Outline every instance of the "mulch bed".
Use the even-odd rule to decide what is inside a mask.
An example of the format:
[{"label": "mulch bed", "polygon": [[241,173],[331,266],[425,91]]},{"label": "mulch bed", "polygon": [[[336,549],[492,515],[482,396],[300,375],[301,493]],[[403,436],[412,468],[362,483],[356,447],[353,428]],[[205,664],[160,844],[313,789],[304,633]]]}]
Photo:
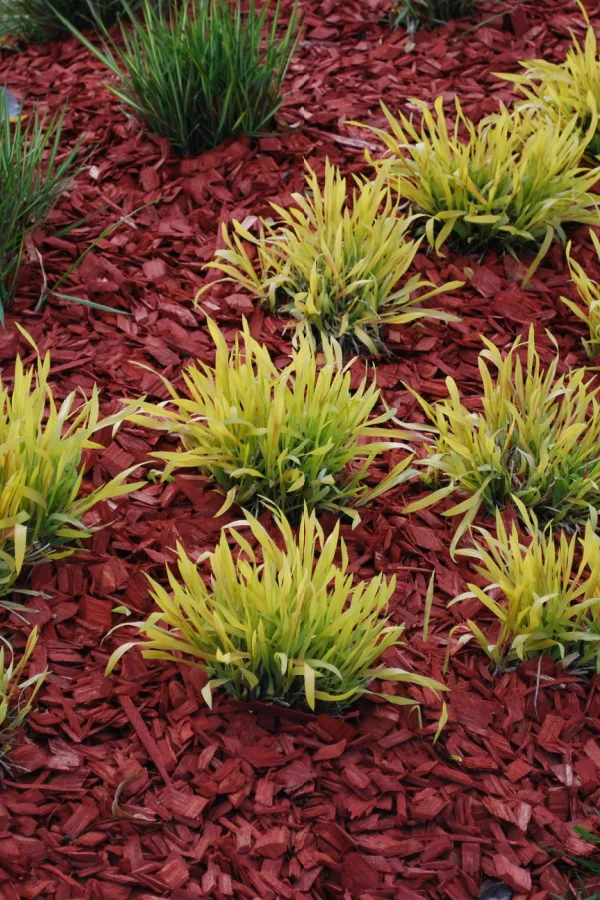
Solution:
[{"label": "mulch bed", "polygon": [[[384,701],[366,702],[344,718],[234,703],[221,694],[210,711],[200,697],[203,677],[182,666],[145,662],[133,651],[109,680],[103,666],[123,631],[100,644],[110,626],[125,619],[111,610],[125,603],[138,619],[152,608],[144,572],[161,578],[178,539],[194,554],[214,547],[222,525],[240,515],[213,518],[222,501],[201,478],[183,474],[167,485],[150,483],[125,502],[96,509],[91,522],[107,522],[83,554],[37,568],[28,587],[41,591],[27,618],[42,629],[34,666],[51,668],[24,742],[12,755],[17,768],[0,791],[0,897],[12,899],[229,898],[307,900],[475,898],[486,880],[501,879],[522,900],[574,896],[566,865],[554,851],[588,855],[591,848],[574,834],[573,824],[591,825],[600,802],[600,677],[576,674],[537,659],[505,674],[492,674],[483,654],[470,645],[453,653],[447,676],[442,675],[448,631],[469,616],[482,616],[477,602],[446,607],[472,577],[467,564],[449,557],[452,521],[441,516],[443,505],[407,518],[402,508],[425,488],[411,484],[374,503],[355,530],[343,529],[357,577],[397,573],[392,619],[406,622],[406,645],[388,660],[448,682],[449,721],[436,745],[432,744],[441,704],[429,691],[410,690],[422,704],[423,720]],[[177,159],[165,141],[142,133],[102,85],[106,73],[74,39],[1,57],[0,82],[51,111],[68,102],[66,137],[83,141],[90,158],[44,232],[34,235],[50,285],[106,227],[130,212],[132,216],[90,254],[63,290],[116,308],[113,315],[52,299],[41,315],[33,312],[44,280],[33,248],[7,328],[0,332],[0,362],[8,373],[17,349],[33,358],[12,323],[19,320],[53,357],[53,381],[58,396],[99,383],[107,413],[125,396],[164,396],[158,377],[134,364],[143,362],[175,381],[185,363],[213,355],[203,314],[191,302],[214,250],[221,221],[269,213],[269,200],[284,205],[303,184],[303,158],[320,170],[327,155],[348,172],[363,172],[366,134],[344,124],[349,118],[382,122],[378,101],[405,109],[409,98],[461,97],[467,114],[478,119],[511,99],[510,85],[494,78],[493,72],[517,69],[517,60],[537,56],[561,59],[571,27],[583,33],[576,5],[544,0],[485,7],[486,24],[465,34],[466,21],[408,37],[387,27],[384,0],[303,0],[308,28],[285,85],[290,93],[274,133],[252,145],[242,138],[195,159]],[[432,400],[445,395],[445,378],[452,374],[467,397],[480,392],[476,362],[482,333],[505,348],[534,321],[545,360],[553,354],[546,327],[559,341],[563,367],[584,363],[580,325],[559,300],[572,292],[562,248],[555,246],[526,290],[521,285],[523,266],[491,252],[479,260],[419,254],[415,265],[433,280],[466,279],[467,286],[440,301],[462,319],[449,327],[435,322],[389,330],[390,355],[378,364],[378,380],[401,419],[419,415],[406,383]],[[283,321],[267,316],[243,294],[216,287],[203,306],[230,333],[248,315],[253,333],[282,358],[290,347]],[[127,426],[90,457],[89,485],[145,459],[156,437]],[[572,231],[575,256],[597,277],[600,271],[586,228]],[[427,644],[423,642],[424,592],[435,567],[436,589]],[[3,632],[22,647],[28,629],[17,615],[4,614]],[[92,213],[92,217],[60,237],[47,237]],[[587,3],[591,17],[600,15],[598,2]]]}]

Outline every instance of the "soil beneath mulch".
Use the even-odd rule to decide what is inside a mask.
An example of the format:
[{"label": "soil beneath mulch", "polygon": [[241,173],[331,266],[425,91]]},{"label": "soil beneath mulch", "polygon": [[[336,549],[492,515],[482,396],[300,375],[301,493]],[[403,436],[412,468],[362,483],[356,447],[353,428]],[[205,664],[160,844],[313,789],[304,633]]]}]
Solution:
[{"label": "soil beneath mulch", "polygon": [[[221,694],[210,711],[199,697],[204,678],[188,668],[143,661],[134,650],[110,679],[102,677],[106,659],[127,630],[100,643],[111,626],[126,619],[112,609],[126,604],[137,620],[152,608],[144,572],[160,579],[179,539],[191,554],[213,549],[222,526],[240,513],[214,519],[222,500],[201,478],[185,474],[169,484],[149,483],[125,502],[98,507],[90,522],[106,524],[83,553],[36,569],[28,587],[44,593],[29,600],[28,621],[42,628],[33,669],[51,668],[23,743],[0,793],[0,897],[39,898],[242,898],[268,900],[474,898],[488,879],[502,879],[519,898],[568,897],[578,885],[557,853],[591,854],[572,826],[592,823],[600,801],[600,677],[571,673],[544,659],[495,675],[477,648],[454,649],[446,677],[442,675],[448,631],[482,612],[476,602],[447,606],[473,576],[466,563],[449,558],[452,521],[440,515],[444,505],[407,517],[402,508],[426,489],[412,483],[375,502],[354,531],[344,527],[355,574],[363,579],[380,572],[398,575],[391,618],[406,622],[406,645],[387,660],[448,682],[449,722],[434,746],[440,703],[431,693],[414,687],[409,694],[422,703],[423,729],[408,711],[380,701],[364,703],[344,719],[234,703]],[[142,133],[103,86],[106,73],[74,39],[1,56],[0,78],[20,97],[54,110],[67,101],[66,135],[72,143],[82,137],[90,158],[44,232],[34,237],[50,285],[108,225],[132,215],[91,253],[61,290],[116,308],[112,315],[51,298],[42,315],[34,312],[44,278],[32,246],[15,306],[0,339],[0,359],[6,376],[17,351],[33,356],[13,325],[19,320],[53,357],[53,381],[58,397],[99,384],[106,412],[117,409],[121,397],[164,396],[159,378],[136,364],[143,363],[176,381],[184,364],[213,357],[203,314],[191,303],[214,251],[221,222],[269,214],[269,200],[285,206],[303,185],[303,158],[320,171],[326,155],[349,172],[367,172],[363,153],[370,136],[345,124],[349,118],[382,123],[378,100],[407,111],[411,97],[452,99],[459,91],[466,113],[476,119],[511,101],[511,87],[493,76],[532,56],[561,59],[572,29],[583,34],[577,6],[545,0],[484,7],[482,28],[466,20],[411,37],[389,29],[384,0],[302,0],[308,17],[305,35],[286,82],[289,95],[275,132],[252,145],[242,138],[195,159],[178,159],[165,141]],[[563,367],[585,363],[579,324],[559,299],[573,294],[562,248],[555,246],[526,290],[520,282],[526,267],[492,252],[479,260],[418,254],[416,267],[437,283],[458,278],[468,283],[439,302],[462,318],[454,325],[432,322],[388,331],[389,354],[376,369],[386,399],[406,420],[419,415],[406,383],[432,401],[444,395],[449,374],[475,402],[480,333],[505,348],[533,322],[545,361],[554,353],[545,328],[558,339]],[[265,315],[245,294],[216,287],[203,306],[231,335],[247,315],[253,333],[282,359],[290,348],[284,322]],[[126,426],[90,457],[89,486],[147,458],[156,438]],[[574,255],[597,277],[600,272],[586,229],[574,229]],[[22,647],[29,627],[16,615],[4,614],[3,632]],[[427,644],[423,642],[424,595],[433,568],[436,588]],[[600,3],[587,3],[592,19],[600,16]],[[75,229],[50,237],[90,214]],[[385,458],[374,479],[395,462]]]}]

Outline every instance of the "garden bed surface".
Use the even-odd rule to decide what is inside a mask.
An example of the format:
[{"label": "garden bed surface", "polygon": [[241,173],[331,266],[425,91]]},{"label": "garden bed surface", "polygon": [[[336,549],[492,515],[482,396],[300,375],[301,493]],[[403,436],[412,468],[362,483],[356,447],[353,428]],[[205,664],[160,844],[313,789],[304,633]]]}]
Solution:
[{"label": "garden bed surface", "polygon": [[[402,508],[427,489],[413,482],[374,502],[356,529],[343,528],[356,576],[368,578],[377,572],[398,575],[392,618],[407,625],[406,646],[389,660],[449,683],[449,720],[436,746],[432,745],[441,704],[431,693],[412,688],[412,696],[422,701],[423,731],[411,713],[383,702],[365,702],[343,719],[233,703],[220,694],[211,712],[200,699],[201,674],[129,653],[110,679],[102,676],[110,652],[127,631],[100,642],[112,625],[125,619],[111,610],[126,604],[138,620],[152,608],[144,572],[161,578],[178,539],[192,555],[213,549],[223,524],[240,516],[239,509],[215,520],[222,499],[199,477],[178,474],[170,484],[150,483],[113,509],[101,504],[90,521],[110,523],[89,542],[87,552],[34,570],[29,620],[42,629],[34,664],[51,670],[29,722],[28,739],[13,755],[26,772],[13,771],[0,794],[0,897],[5,898],[186,900],[199,897],[304,900],[476,898],[485,879],[501,878],[521,898],[540,900],[569,895],[567,870],[550,848],[576,854],[590,852],[572,826],[591,823],[600,802],[600,677],[569,673],[546,660],[494,675],[481,651],[471,644],[453,655],[447,676],[442,675],[448,631],[480,610],[477,601],[446,608],[470,578],[469,565],[448,555],[453,520],[440,516],[445,504],[407,517]],[[369,172],[363,153],[373,137],[345,124],[350,119],[383,123],[378,101],[406,111],[408,98],[461,97],[466,114],[477,119],[512,101],[511,86],[492,73],[516,70],[519,58],[562,59],[572,26],[583,35],[577,5],[545,0],[486,7],[479,18],[496,17],[476,30],[465,20],[411,37],[387,26],[384,4],[367,0],[304,0],[306,31],[285,84],[290,95],[280,114],[278,130],[252,145],[242,138],[194,159],[174,156],[165,140],[144,134],[103,86],[105,71],[74,38],[1,56],[0,83],[53,111],[68,102],[66,134],[73,143],[83,135],[89,161],[51,217],[48,233],[92,214],[89,220],[59,237],[33,236],[51,284],[105,228],[130,212],[132,216],[90,254],[64,290],[122,310],[109,314],[52,299],[41,316],[33,313],[44,280],[33,250],[0,342],[0,364],[8,372],[17,350],[33,358],[13,324],[20,321],[53,358],[53,381],[58,397],[99,384],[106,412],[116,410],[122,397],[164,397],[161,381],[138,362],[176,381],[183,366],[196,359],[213,360],[203,314],[191,303],[216,246],[221,222],[270,214],[269,200],[285,206],[303,185],[303,159],[321,171],[326,155],[349,173]],[[554,245],[526,290],[521,283],[526,266],[492,252],[478,259],[419,253],[415,266],[436,283],[461,278],[467,285],[435,302],[461,317],[456,325],[429,321],[388,330],[389,356],[378,361],[377,380],[402,420],[420,416],[406,383],[432,401],[444,396],[449,374],[475,406],[480,388],[477,365],[482,333],[504,349],[532,323],[546,363],[554,353],[546,328],[558,339],[562,368],[585,363],[580,324],[559,299],[573,294],[562,246]],[[291,344],[282,321],[265,314],[242,292],[222,286],[205,297],[204,308],[230,336],[247,315],[253,332],[282,361]],[[92,457],[87,483],[96,485],[146,457],[157,436],[128,425]],[[572,230],[573,254],[595,278],[599,267],[586,228]],[[424,594],[435,567],[435,594],[428,639],[423,643]],[[16,615],[4,614],[4,629],[17,648],[23,646],[27,629]],[[600,23],[599,3],[587,2],[592,21]]]}]

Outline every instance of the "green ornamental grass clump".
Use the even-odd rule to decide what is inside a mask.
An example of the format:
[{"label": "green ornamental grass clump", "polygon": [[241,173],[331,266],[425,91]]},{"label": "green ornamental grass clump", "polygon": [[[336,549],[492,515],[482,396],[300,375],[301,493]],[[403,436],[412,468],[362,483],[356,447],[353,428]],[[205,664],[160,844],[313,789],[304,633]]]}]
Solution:
[{"label": "green ornamental grass clump", "polygon": [[[210,558],[212,577],[208,588],[196,565],[178,545],[178,575],[168,571],[170,592],[150,578],[152,596],[159,609],[142,622],[133,623],[140,629],[141,640],[122,644],[112,655],[106,670],[107,676],[128,649],[140,645],[144,658],[181,661],[204,670],[209,680],[201,693],[211,707],[214,689],[222,687],[232,696],[244,700],[270,700],[288,706],[305,705],[314,710],[317,704],[344,708],[371,692],[370,685],[374,678],[443,692],[443,684],[401,668],[376,664],[385,650],[398,645],[405,626],[390,624],[384,613],[395,588],[395,577],[387,581],[383,575],[354,584],[345,543],[339,539],[339,522],[326,538],[315,516],[304,511],[297,538],[282,513],[276,514],[277,542],[252,515],[221,533],[220,541]],[[419,707],[414,698],[386,693],[385,699],[395,704]],[[238,528],[248,528],[256,543],[256,552]],[[338,550],[342,558],[338,565],[333,561]],[[228,544],[233,537],[235,554]]]},{"label": "green ornamental grass clump", "polygon": [[[68,32],[69,24],[78,29],[92,27],[99,24],[110,26],[125,13],[127,5],[123,0],[0,0],[0,37],[6,35],[27,42],[41,43],[61,36]],[[137,4],[136,0],[131,0],[131,6],[135,8]]]},{"label": "green ornamental grass clump", "polygon": [[105,45],[100,49],[79,32],[79,37],[93,54],[108,67],[116,80],[107,86],[130,112],[143,122],[151,132],[167,138],[179,152],[197,155],[238,134],[257,136],[272,126],[272,120],[283,102],[281,86],[299,40],[299,17],[295,6],[286,25],[282,21],[281,0],[265,0],[259,9],[255,0],[244,3],[240,0],[177,0],[156,6],[151,0],[140,0],[138,16],[131,13],[120,25],[121,35],[117,41],[104,31]]},{"label": "green ornamental grass clump", "polygon": [[[36,228],[42,225],[54,205],[67,186],[74,172],[79,147],[66,151],[61,151],[64,115],[48,119],[36,113],[24,119],[18,116],[0,115],[0,323],[4,322],[4,311],[13,296],[24,255],[26,237]],[[0,104],[5,99],[0,95]]]},{"label": "green ornamental grass clump", "polygon": [[394,0],[392,7],[392,20],[395,27],[405,27],[409,32],[413,32],[421,26],[432,27],[448,22],[454,19],[469,16],[475,11],[478,0]]},{"label": "green ornamental grass clump", "polygon": [[176,469],[194,469],[209,475],[226,497],[222,512],[235,502],[258,513],[261,507],[276,505],[289,517],[299,516],[304,506],[326,508],[345,513],[358,521],[358,513],[351,507],[362,506],[395,486],[411,475],[408,469],[412,456],[408,454],[373,487],[367,486],[373,464],[382,451],[404,449],[403,432],[387,427],[394,410],[373,414],[380,395],[375,384],[365,377],[355,390],[351,390],[350,364],[344,365],[338,343],[325,341],[321,358],[307,333],[300,333],[289,364],[278,370],[267,349],[252,337],[244,320],[242,335],[229,350],[221,331],[209,320],[209,328],[217,349],[214,367],[201,362],[184,370],[185,396],[163,378],[171,399],[158,404],[140,403],[140,412],[130,416],[136,423],[180,437],[181,447],[174,451],[160,450],[151,455],[166,463],[164,478]]}]

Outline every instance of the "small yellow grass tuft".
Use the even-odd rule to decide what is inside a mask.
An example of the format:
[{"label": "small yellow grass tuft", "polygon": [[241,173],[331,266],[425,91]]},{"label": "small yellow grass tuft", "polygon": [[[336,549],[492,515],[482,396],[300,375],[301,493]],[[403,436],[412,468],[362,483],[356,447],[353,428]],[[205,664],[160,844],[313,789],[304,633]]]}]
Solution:
[{"label": "small yellow grass tuft", "polygon": [[[216,250],[216,259],[206,267],[221,270],[227,281],[241,285],[271,308],[288,314],[300,322],[307,322],[325,335],[375,354],[382,348],[381,328],[386,325],[409,323],[424,317],[458,321],[454,315],[416,305],[441,293],[461,286],[463,282],[453,282],[437,287],[417,274],[405,278],[421,242],[406,239],[413,218],[402,218],[387,186],[385,173],[380,173],[374,181],[356,180],[352,204],[348,204],[347,181],[327,159],[323,190],[315,173],[307,166],[308,195],[293,194],[296,205],[288,210],[272,205],[280,220],[274,227],[263,220],[260,237],[255,237],[235,220],[231,232],[223,225],[224,249]],[[252,261],[243,242],[256,246],[256,262]]]},{"label": "small yellow grass tuft", "polygon": [[[286,518],[277,512],[278,544],[252,515],[224,532],[211,558],[211,587],[207,588],[196,566],[178,545],[179,580],[172,571],[168,573],[172,595],[150,578],[152,595],[159,608],[144,622],[136,622],[145,640],[124,643],[112,655],[107,667],[107,676],[124,653],[137,644],[146,658],[182,661],[205,670],[209,678],[202,695],[211,706],[213,689],[223,686],[232,696],[246,700],[268,699],[288,705],[306,704],[313,710],[318,702],[346,706],[371,692],[369,686],[374,678],[442,691],[446,688],[432,679],[398,668],[375,665],[385,650],[398,644],[405,626],[390,624],[382,615],[394,591],[395,578],[387,582],[383,575],[354,584],[345,543],[339,539],[339,522],[326,539],[315,515],[304,512],[296,539]],[[239,526],[248,527],[260,550],[260,560],[245,537],[237,530]],[[384,694],[391,703],[419,707],[414,698]],[[232,537],[240,554],[234,558],[228,540]],[[339,548],[342,563],[333,563]]]},{"label": "small yellow grass tuft", "polygon": [[314,350],[312,339],[305,331],[299,332],[289,365],[278,371],[266,348],[253,338],[244,319],[242,336],[237,336],[232,350],[215,324],[207,322],[217,350],[214,368],[200,362],[183,373],[188,396],[182,396],[163,378],[172,400],[158,404],[140,403],[140,412],[130,417],[138,424],[180,436],[183,448],[173,451],[159,451],[151,454],[166,463],[165,478],[175,469],[193,468],[211,476],[227,497],[222,512],[235,502],[258,512],[261,506],[275,504],[288,515],[300,515],[304,506],[343,510],[357,521],[358,516],[351,506],[361,506],[407,479],[413,454],[408,454],[372,489],[365,484],[376,457],[384,450],[411,449],[402,443],[405,433],[386,426],[393,417],[394,409],[372,415],[380,395],[374,381],[368,382],[365,376],[355,391],[350,389],[352,361],[343,364],[340,345],[324,338],[321,355]]},{"label": "small yellow grass tuft", "polygon": [[[124,484],[125,480],[136,467],[129,469],[84,497],[78,498],[82,480],[84,450],[102,446],[92,442],[91,437],[98,430],[110,425],[116,426],[131,410],[100,420],[98,391],[95,386],[91,397],[78,404],[75,392],[69,394],[59,406],[56,402],[48,378],[50,371],[50,354],[39,358],[35,366],[25,369],[20,356],[16,358],[13,386],[9,387],[0,379],[0,595],[10,591],[24,564],[44,558],[58,558],[74,552],[80,540],[92,534],[81,521],[84,514],[98,502],[131,493],[144,483]],[[20,329],[35,347],[27,333]]]},{"label": "small yellow grass tuft", "polygon": [[[475,571],[489,582],[485,590],[469,583],[469,591],[452,602],[476,596],[500,621],[500,631],[492,642],[473,620],[468,623],[477,641],[492,661],[500,666],[547,652],[566,663],[574,662],[578,665],[593,665],[600,673],[600,540],[591,521],[586,522],[584,537],[579,538],[561,533],[557,541],[551,530],[541,534],[534,519],[521,504],[521,514],[530,531],[530,542],[524,546],[514,523],[508,531],[499,512],[496,517],[497,537],[482,529],[477,529],[484,541],[474,549],[458,551],[476,561]],[[500,599],[493,599],[489,593],[500,591]]]},{"label": "small yellow grass tuft", "polygon": [[[600,285],[589,277],[583,268],[571,255],[571,242],[567,247],[567,258],[572,279],[576,286],[583,306],[579,305],[568,298],[561,297],[562,300],[575,315],[586,324],[589,330],[589,340],[583,339],[583,345],[590,359],[600,352]],[[594,232],[590,229],[590,235],[600,261],[600,242]]]},{"label": "small yellow grass tuft", "polygon": [[[372,161],[380,173],[385,172],[401,198],[407,198],[421,216],[426,239],[438,252],[451,237],[468,250],[478,251],[493,242],[500,242],[514,251],[531,245],[538,252],[525,279],[530,279],[555,237],[564,240],[563,224],[570,222],[600,224],[598,197],[590,192],[600,174],[600,167],[590,171],[581,167],[582,155],[597,126],[597,113],[592,111],[587,138],[581,138],[576,117],[566,122],[556,122],[533,111],[517,111],[512,114],[503,107],[500,113],[475,125],[464,114],[457,97],[455,127],[449,128],[444,111],[443,100],[440,96],[435,103],[435,117],[423,101],[412,100],[422,113],[422,124],[419,131],[402,112],[396,118],[383,106],[390,130],[370,128],[383,142],[391,155],[381,160]],[[466,134],[466,141],[459,136],[462,128]]]},{"label": "small yellow grass tuft", "polygon": [[[425,459],[413,462],[428,467],[427,479],[443,484],[438,490],[407,507],[406,512],[422,509],[456,492],[467,494],[465,498],[443,515],[464,516],[453,538],[452,552],[482,506],[493,513],[511,501],[519,501],[519,509],[533,510],[544,522],[574,526],[588,519],[590,511],[600,509],[598,486],[600,482],[600,406],[597,388],[592,388],[585,369],[577,369],[557,377],[558,355],[544,371],[537,351],[532,327],[525,345],[518,338],[504,358],[494,343],[484,338],[485,349],[480,353],[479,368],[483,387],[482,412],[472,412],[463,403],[453,378],[446,378],[449,397],[431,406],[415,394],[432,425],[422,430],[432,433],[427,440],[429,454]],[[520,349],[526,350],[525,362],[520,361]],[[494,379],[487,363],[496,371]]]}]

